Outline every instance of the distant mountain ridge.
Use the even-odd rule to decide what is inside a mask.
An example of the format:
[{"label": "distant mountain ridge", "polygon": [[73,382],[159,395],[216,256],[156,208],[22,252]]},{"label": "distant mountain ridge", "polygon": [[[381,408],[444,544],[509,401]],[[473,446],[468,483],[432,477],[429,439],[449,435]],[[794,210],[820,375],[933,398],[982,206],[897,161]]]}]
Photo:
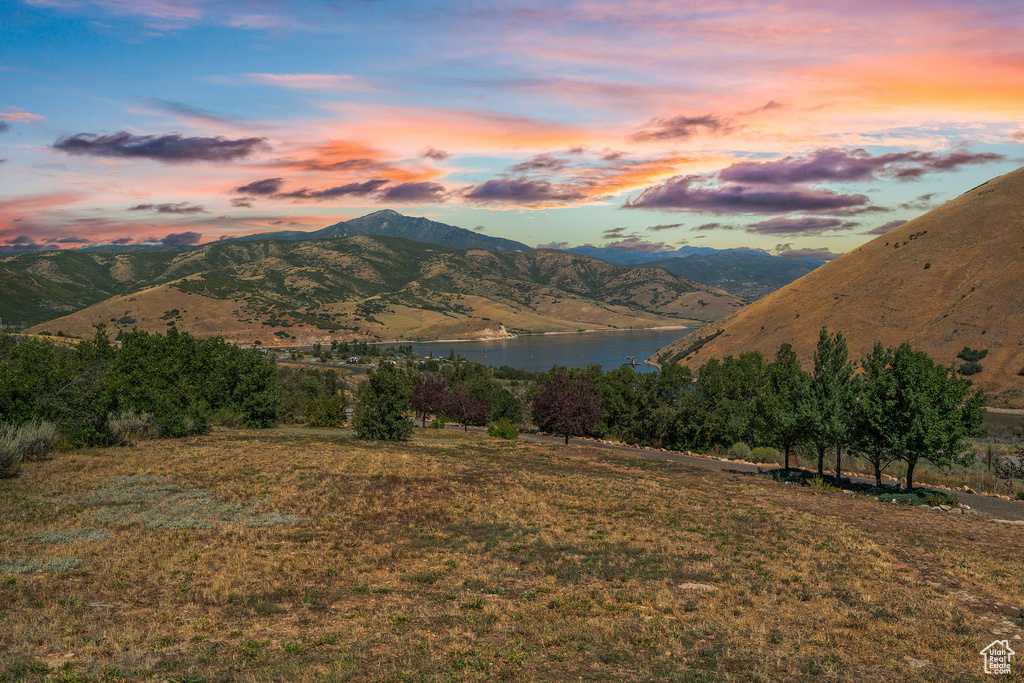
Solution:
[{"label": "distant mountain ridge", "polygon": [[683,258],[695,255],[701,255],[715,253],[721,250],[709,247],[684,246],[677,250],[673,251],[652,252],[635,250],[625,250],[612,247],[596,247],[591,244],[563,249],[570,252],[588,256],[619,265],[631,265],[672,258]]},{"label": "distant mountain ridge", "polygon": [[337,223],[317,231],[285,231],[245,236],[231,239],[237,241],[245,241],[271,239],[333,239],[364,235],[398,237],[458,249],[484,249],[498,253],[517,251],[529,251],[533,248],[516,241],[487,235],[420,217],[410,217],[389,209],[385,209],[360,217]]},{"label": "distant mountain ridge", "polygon": [[610,263],[643,267],[662,268],[682,277],[720,288],[733,294],[751,300],[757,299],[805,275],[825,262],[808,258],[793,259],[777,256],[754,250],[719,249],[686,245],[676,251],[651,252],[623,250],[615,248],[585,245],[565,250],[600,259]]},{"label": "distant mountain ridge", "polygon": [[636,264],[637,267],[652,268],[661,268],[679,276],[716,287],[749,300],[759,299],[811,272],[823,263],[812,259],[794,259],[776,256],[753,250],[722,250],[709,253],[655,260]]}]

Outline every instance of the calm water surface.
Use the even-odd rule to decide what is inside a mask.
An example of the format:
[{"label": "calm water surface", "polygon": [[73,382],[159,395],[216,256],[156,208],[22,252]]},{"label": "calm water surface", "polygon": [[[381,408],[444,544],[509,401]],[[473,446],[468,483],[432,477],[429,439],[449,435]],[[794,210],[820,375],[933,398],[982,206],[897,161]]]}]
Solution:
[{"label": "calm water surface", "polygon": [[531,371],[545,371],[556,365],[571,367],[584,367],[597,362],[606,372],[628,362],[627,357],[635,356],[638,362],[637,371],[646,372],[656,371],[653,367],[641,364],[644,359],[664,346],[690,333],[691,329],[671,330],[624,330],[552,335],[525,335],[513,339],[484,341],[411,343],[413,350],[421,356],[447,357],[452,350],[469,360],[497,367],[504,365]]}]

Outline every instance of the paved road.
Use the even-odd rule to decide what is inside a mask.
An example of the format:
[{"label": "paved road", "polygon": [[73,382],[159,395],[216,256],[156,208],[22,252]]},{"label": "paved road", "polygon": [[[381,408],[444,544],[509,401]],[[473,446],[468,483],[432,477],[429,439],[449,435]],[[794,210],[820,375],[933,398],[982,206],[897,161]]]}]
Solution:
[{"label": "paved road", "polygon": [[[733,462],[669,451],[649,450],[582,439],[570,439],[570,445],[585,446],[621,452],[649,459],[670,461],[713,470],[725,470],[754,473],[771,471],[776,468],[746,463]],[[989,515],[995,519],[1013,521],[1024,521],[1024,501],[1008,501],[988,496],[956,492],[957,498],[964,504],[979,512]],[[565,438],[540,434],[522,433],[518,438],[523,441],[550,444],[564,444]],[[874,479],[865,477],[851,477],[852,482],[874,484]],[[478,427],[469,427],[470,432],[486,434],[486,430]],[[462,430],[462,426],[446,425],[446,428]]]}]

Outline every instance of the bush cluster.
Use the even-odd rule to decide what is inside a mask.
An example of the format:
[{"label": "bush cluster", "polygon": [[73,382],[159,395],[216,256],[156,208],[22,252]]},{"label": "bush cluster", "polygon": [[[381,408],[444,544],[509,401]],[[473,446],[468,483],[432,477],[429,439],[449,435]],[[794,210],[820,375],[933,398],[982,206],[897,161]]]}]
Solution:
[{"label": "bush cluster", "polygon": [[958,371],[960,375],[967,376],[971,376],[979,373],[983,370],[981,364],[976,361],[969,361],[961,364]]},{"label": "bush cluster", "polygon": [[133,410],[128,410],[109,414],[107,422],[107,434],[112,445],[130,445],[139,441],[151,440],[161,437],[160,427],[152,414],[148,413],[137,413]]},{"label": "bush cluster", "polygon": [[958,353],[957,357],[962,360],[969,362],[977,362],[985,358],[988,354],[988,349],[973,349],[966,346]]},{"label": "bush cluster", "polygon": [[346,398],[342,394],[330,397],[314,399],[308,402],[305,408],[305,415],[309,426],[328,427],[342,427],[346,421],[346,410],[348,403]]},{"label": "bush cluster", "polygon": [[738,460],[747,460],[751,454],[751,450],[749,446],[741,441],[731,446],[727,452],[727,456],[731,459]]},{"label": "bush cluster", "polygon": [[60,437],[55,425],[49,422],[35,421],[18,426],[7,424],[0,424],[0,479],[16,476],[23,461],[43,460],[57,445]]},{"label": "bush cluster", "polygon": [[511,440],[517,440],[519,435],[519,428],[514,423],[507,419],[503,419],[488,425],[487,430],[489,435],[493,437]]},{"label": "bush cluster", "polygon": [[240,414],[243,426],[259,428],[276,424],[281,410],[281,392],[274,365],[255,350],[242,350],[217,338],[199,339],[170,327],[165,335],[135,331],[120,334],[116,344],[110,341],[103,326],[98,326],[94,337],[72,346],[41,339],[0,334],[0,421],[20,426],[40,421],[52,423],[60,437],[72,446],[118,444],[156,436],[176,437],[208,431],[212,410],[229,409]]}]

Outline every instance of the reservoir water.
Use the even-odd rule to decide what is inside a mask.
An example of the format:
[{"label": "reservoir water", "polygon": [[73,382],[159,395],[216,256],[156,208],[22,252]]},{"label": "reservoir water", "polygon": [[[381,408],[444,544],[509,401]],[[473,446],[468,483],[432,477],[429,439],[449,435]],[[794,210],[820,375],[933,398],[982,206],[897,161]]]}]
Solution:
[{"label": "reservoir water", "polygon": [[526,335],[510,339],[481,341],[412,343],[413,350],[422,357],[447,357],[451,350],[468,360],[497,367],[504,365],[531,371],[545,371],[556,365],[568,367],[585,367],[593,363],[599,364],[606,371],[618,368],[631,356],[636,357],[638,372],[651,372],[657,369],[642,363],[644,359],[668,344],[690,333],[691,329],[667,330],[622,330],[564,334]]}]

